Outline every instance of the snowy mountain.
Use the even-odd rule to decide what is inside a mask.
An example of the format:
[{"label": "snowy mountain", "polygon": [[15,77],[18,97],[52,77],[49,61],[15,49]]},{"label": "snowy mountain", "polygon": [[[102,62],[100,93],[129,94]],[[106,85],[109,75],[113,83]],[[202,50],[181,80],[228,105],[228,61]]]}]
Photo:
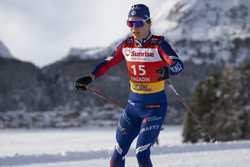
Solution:
[{"label": "snowy mountain", "polygon": [[99,47],[87,48],[83,49],[74,47],[70,49],[66,57],[65,57],[60,61],[69,61],[73,59],[75,59],[88,60],[86,61],[93,59],[91,60],[103,59],[108,56],[110,56],[113,51],[115,48],[124,38],[120,38],[122,39],[119,39],[110,44],[108,47]]},{"label": "snowy mountain", "polygon": [[196,0],[174,0],[171,7],[169,1],[162,5],[160,11],[156,17],[155,22],[156,22],[155,29],[162,29],[165,34],[170,38],[176,40],[184,39],[195,40],[206,40],[231,39],[237,37],[250,37],[250,16],[249,9],[250,5],[248,0],[233,0],[229,2],[228,0],[202,0],[204,1]]},{"label": "snowy mountain", "polygon": [[0,41],[0,57],[5,58],[12,58],[13,59],[14,58],[7,47]]},{"label": "snowy mountain", "polygon": [[[3,113],[7,111],[27,111],[42,110],[46,110],[50,108],[50,102],[49,93],[47,88],[47,84],[46,77],[41,73],[40,69],[31,63],[19,61],[18,59],[0,58],[0,113]],[[0,121],[1,123],[1,119],[2,121],[1,116]]]},{"label": "snowy mountain", "polygon": [[169,40],[174,43],[180,54],[185,61],[191,61],[196,64],[209,63],[217,64],[221,62],[229,62],[236,63],[237,65],[244,61],[249,53],[250,26],[250,4],[248,0],[234,0],[230,1],[224,0],[219,1],[215,0],[205,0],[201,1],[197,0],[178,0],[174,1],[168,1],[162,5],[160,11],[156,17],[155,24],[153,28],[155,32],[161,32]]},{"label": "snowy mountain", "polygon": [[[31,63],[18,60],[18,59],[14,58],[6,46],[0,41],[0,113],[3,113],[7,111],[22,111],[45,110],[50,108],[48,93],[45,76],[41,72],[41,71],[38,67]],[[8,122],[11,120],[6,120],[2,117],[0,117],[0,128],[2,128],[2,122]],[[19,117],[12,122],[23,119]],[[22,121],[25,122],[25,120]]]},{"label": "snowy mountain", "polygon": [[103,56],[103,54],[100,54],[106,49],[102,48],[88,48],[84,49],[76,48],[71,48],[68,54],[67,53],[67,58],[76,57],[77,57],[83,60],[92,59],[97,59]]}]

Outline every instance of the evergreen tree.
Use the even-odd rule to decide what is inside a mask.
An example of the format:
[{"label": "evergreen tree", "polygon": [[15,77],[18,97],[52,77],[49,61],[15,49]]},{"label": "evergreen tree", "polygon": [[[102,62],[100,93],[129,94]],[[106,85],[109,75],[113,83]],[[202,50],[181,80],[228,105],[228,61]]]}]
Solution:
[{"label": "evergreen tree", "polygon": [[198,118],[203,125],[199,125],[196,121],[194,121],[190,113],[187,113],[184,120],[183,139],[184,142],[196,142],[200,140],[208,140],[207,136],[203,131],[198,128],[201,126],[208,131],[209,135],[216,138],[216,140],[225,141],[246,138],[250,138],[250,126],[249,122],[250,118],[250,105],[249,100],[250,90],[248,84],[250,80],[250,63],[245,63],[247,64],[239,68],[234,68],[230,66],[226,65],[224,69],[221,73],[214,74],[208,77],[208,79],[199,83],[196,88],[195,92],[193,96],[191,107],[193,112]]}]

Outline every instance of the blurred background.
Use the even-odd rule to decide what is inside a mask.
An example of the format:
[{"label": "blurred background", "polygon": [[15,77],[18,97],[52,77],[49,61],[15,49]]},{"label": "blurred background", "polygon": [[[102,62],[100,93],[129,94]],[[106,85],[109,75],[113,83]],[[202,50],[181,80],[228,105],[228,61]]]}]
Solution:
[{"label": "blurred background", "polygon": [[[149,1],[131,1],[127,2],[120,0],[99,1],[95,0],[87,1],[46,0],[34,2],[30,0],[21,1],[15,0],[2,0],[0,4],[0,129],[19,128],[59,128],[93,126],[115,126],[122,110],[88,92],[83,92],[74,90],[72,83],[76,78],[88,74],[101,60],[110,55],[117,44],[129,34],[129,30],[126,24],[127,13],[133,3],[144,3],[150,7],[152,20],[152,30],[154,34],[163,35],[171,44],[185,64],[185,70],[181,75],[172,78],[173,83],[202,123],[202,126],[208,129],[210,135],[221,141],[240,139],[250,139],[250,103],[249,99],[250,93],[249,85],[250,79],[250,5],[249,0],[201,0],[171,0]],[[97,88],[105,94],[125,105],[127,101],[129,86],[127,71],[125,64],[121,63],[93,83],[93,87]],[[168,125],[183,125],[183,140],[194,142],[201,140],[207,140],[207,136],[199,130],[200,126],[177,100],[171,91],[167,89],[169,97],[169,111],[166,121]]]}]

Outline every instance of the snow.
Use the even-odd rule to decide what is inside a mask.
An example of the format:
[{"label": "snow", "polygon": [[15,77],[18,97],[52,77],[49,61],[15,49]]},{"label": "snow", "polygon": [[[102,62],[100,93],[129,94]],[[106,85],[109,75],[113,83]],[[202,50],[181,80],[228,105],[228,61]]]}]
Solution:
[{"label": "snow", "polygon": [[245,48],[246,49],[241,49],[239,53],[240,56],[239,57],[236,61],[236,64],[239,65],[246,60],[247,60],[248,57],[249,59],[250,51],[250,50]]},{"label": "snow", "polygon": [[101,53],[104,49],[105,48],[89,48],[85,49],[71,48],[68,54],[69,57],[79,57],[84,60],[87,59],[96,59],[101,57],[97,55],[99,54],[97,53]]},{"label": "snow", "polygon": [[[116,108],[111,104],[106,104],[102,106],[96,106],[86,107],[80,111],[73,111],[65,109],[61,109],[41,112],[37,111],[27,112],[23,110],[12,111],[8,111],[1,113],[0,126],[1,129],[10,128],[47,128],[51,127],[62,128],[77,127],[89,125],[96,126],[112,125],[116,124],[116,121],[119,117],[119,112],[121,109]],[[112,78],[112,80],[117,80],[116,78]]]},{"label": "snow", "polygon": [[181,39],[204,40],[215,40],[219,38],[223,38],[227,39],[231,36],[249,36],[250,34],[249,30],[250,26],[250,16],[249,12],[250,5],[249,0],[233,0],[229,2],[226,0],[217,1],[219,0],[206,0],[202,1],[196,0],[178,0],[172,1],[168,0],[163,4],[162,4],[158,14],[156,16],[154,21],[153,28],[154,32],[159,32],[164,35],[167,34],[167,36],[173,40]]},{"label": "snow", "polygon": [[7,58],[13,58],[13,57],[7,47],[0,41],[0,57]]},{"label": "snow", "polygon": [[[88,167],[93,165],[98,166],[108,166],[108,161],[113,149],[115,130],[114,128],[102,127],[85,127],[83,128],[59,129],[20,129],[16,130],[10,129],[0,130],[0,166],[39,167],[62,167],[75,166]],[[249,156],[250,152],[250,141],[243,141],[221,142],[211,143],[183,144],[181,141],[181,126],[167,126],[161,133],[159,140],[161,145],[152,147],[152,159],[154,166],[159,167],[212,167],[220,167],[224,166],[233,167],[245,167],[249,166],[250,160]],[[128,167],[136,167],[137,165],[134,151],[135,143],[133,143],[126,159],[126,163]]]}]

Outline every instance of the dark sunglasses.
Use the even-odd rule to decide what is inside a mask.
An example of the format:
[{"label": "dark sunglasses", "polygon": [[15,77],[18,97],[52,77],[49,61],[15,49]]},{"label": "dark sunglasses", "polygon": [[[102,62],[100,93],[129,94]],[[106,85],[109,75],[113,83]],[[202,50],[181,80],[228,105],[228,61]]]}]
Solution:
[{"label": "dark sunglasses", "polygon": [[147,20],[141,20],[143,19],[139,20],[130,20],[132,21],[128,20],[127,22],[127,26],[131,28],[133,27],[136,28],[143,27],[146,21]]}]

